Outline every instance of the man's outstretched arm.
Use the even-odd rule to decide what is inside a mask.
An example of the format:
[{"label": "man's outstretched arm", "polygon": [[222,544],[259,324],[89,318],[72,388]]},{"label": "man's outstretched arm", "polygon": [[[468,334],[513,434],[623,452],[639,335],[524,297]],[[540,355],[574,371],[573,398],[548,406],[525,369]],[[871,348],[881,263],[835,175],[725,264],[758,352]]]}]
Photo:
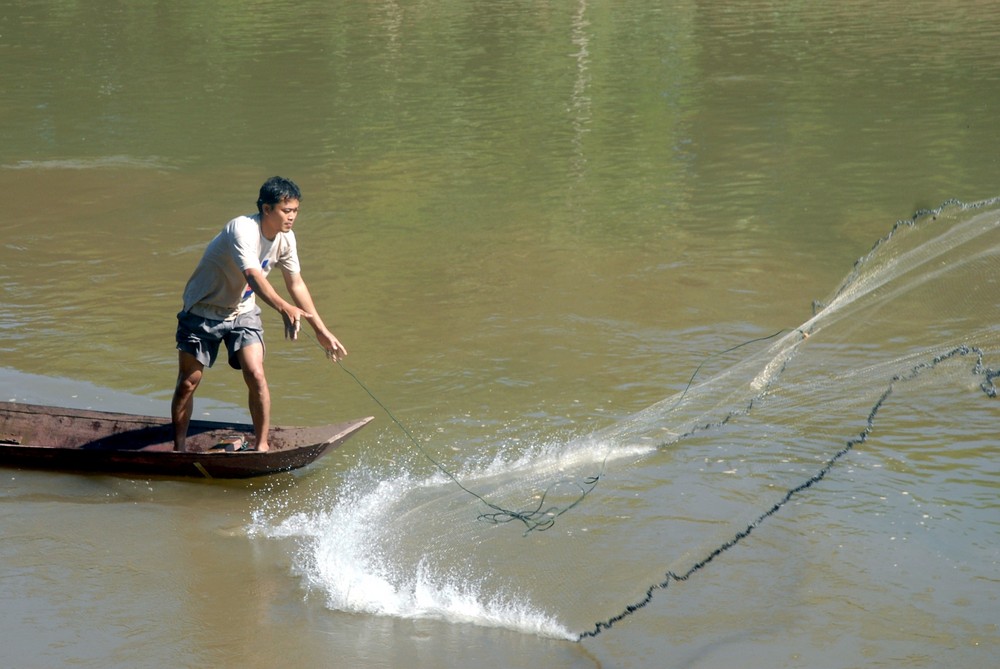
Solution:
[{"label": "man's outstretched arm", "polygon": [[332,359],[340,361],[347,353],[346,349],[341,343],[327,328],[317,311],[309,290],[305,282],[299,273],[283,272],[287,289],[293,300],[303,312],[303,316],[313,328],[320,344]]}]

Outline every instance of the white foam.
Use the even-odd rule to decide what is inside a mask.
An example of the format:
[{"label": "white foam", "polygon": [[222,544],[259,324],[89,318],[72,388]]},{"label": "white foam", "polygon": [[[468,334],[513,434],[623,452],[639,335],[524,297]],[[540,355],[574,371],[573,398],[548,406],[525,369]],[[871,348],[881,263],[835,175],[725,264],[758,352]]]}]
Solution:
[{"label": "white foam", "polygon": [[[250,533],[276,539],[292,538],[301,546],[293,557],[295,572],[302,576],[308,591],[322,593],[329,608],[340,611],[408,619],[432,619],[506,629],[553,638],[572,639],[576,638],[551,615],[532,605],[529,595],[511,590],[490,590],[488,570],[472,568],[462,569],[452,562],[396,545],[393,533],[400,530],[398,510],[408,508],[408,498],[434,488],[440,494],[450,494],[454,484],[439,473],[421,481],[404,476],[375,483],[374,475],[360,470],[353,472],[354,479],[326,509],[295,514],[282,520],[269,521],[259,512]],[[440,537],[409,537],[402,540],[410,546],[426,545]],[[403,530],[421,531],[403,524]],[[477,522],[473,515],[467,522]]]}]

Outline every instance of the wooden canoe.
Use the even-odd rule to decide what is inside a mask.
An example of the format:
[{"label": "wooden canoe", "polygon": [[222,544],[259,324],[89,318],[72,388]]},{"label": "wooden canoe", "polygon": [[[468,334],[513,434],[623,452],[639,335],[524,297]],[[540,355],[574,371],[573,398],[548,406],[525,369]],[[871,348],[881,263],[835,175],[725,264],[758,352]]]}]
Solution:
[{"label": "wooden canoe", "polygon": [[214,478],[246,478],[293,470],[307,465],[344,442],[374,418],[370,417],[322,427],[273,427],[269,436],[269,450],[265,452],[249,451],[228,452],[216,445],[239,436],[252,437],[252,425],[247,424],[191,420],[186,452],[173,451],[173,428],[168,418],[43,406],[0,401],[0,466],[73,471],[117,472],[153,475]]}]

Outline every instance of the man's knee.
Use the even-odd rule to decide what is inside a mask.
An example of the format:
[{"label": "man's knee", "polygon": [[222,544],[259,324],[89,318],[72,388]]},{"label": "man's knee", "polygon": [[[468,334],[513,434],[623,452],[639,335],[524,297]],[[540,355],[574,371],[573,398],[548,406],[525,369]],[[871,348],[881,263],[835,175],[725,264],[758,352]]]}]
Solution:
[{"label": "man's knee", "polygon": [[262,366],[258,366],[254,367],[244,367],[242,370],[243,376],[248,387],[253,390],[266,389],[267,385],[266,377]]},{"label": "man's knee", "polygon": [[178,376],[176,391],[178,395],[189,395],[194,393],[200,384],[202,377],[202,371],[197,371],[186,375],[182,374]]},{"label": "man's knee", "polygon": [[260,345],[250,345],[237,350],[236,355],[242,372],[245,377],[260,380],[264,380],[264,362],[263,347]]}]

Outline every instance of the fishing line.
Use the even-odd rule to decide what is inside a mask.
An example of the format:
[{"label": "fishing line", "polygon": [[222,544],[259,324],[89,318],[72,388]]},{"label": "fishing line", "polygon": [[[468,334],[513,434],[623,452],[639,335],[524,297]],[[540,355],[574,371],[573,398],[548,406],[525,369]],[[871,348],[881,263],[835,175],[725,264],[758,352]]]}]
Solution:
[{"label": "fishing line", "polygon": [[[579,496],[572,502],[565,506],[552,506],[544,509],[548,495],[556,487],[568,481],[558,481],[547,487],[539,497],[539,502],[534,508],[522,510],[514,510],[501,507],[463,484],[461,480],[441,462],[432,456],[412,433],[354,372],[337,359],[338,365],[386,414],[421,454],[460,489],[478,500],[493,511],[478,515],[478,519],[498,524],[519,520],[525,527],[525,534],[535,531],[543,531],[552,527],[557,518],[578,505],[594,489],[604,473],[603,465],[600,474],[585,478],[581,483],[573,482],[580,490]],[[314,339],[315,343],[322,349],[318,341]]]},{"label": "fishing line", "polygon": [[[338,365],[385,413],[422,455],[461,490],[475,498],[493,511],[479,514],[478,519],[497,524],[518,521],[525,526],[525,535],[533,531],[546,531],[555,524],[557,518],[581,504],[604,476],[609,452],[602,462],[600,473],[584,478],[581,482],[562,480],[549,485],[538,497],[538,503],[533,508],[518,510],[507,509],[494,503],[468,487],[451,471],[424,448],[413,434],[355,373],[345,366],[340,360],[336,360]],[[689,391],[705,364],[713,359],[752,344],[770,340],[792,330],[782,329],[770,335],[751,339],[721,351],[706,356],[694,371],[674,405],[679,404]],[[547,497],[556,487],[571,483],[579,489],[578,497],[565,506],[546,506]],[[332,359],[328,352],[313,338],[314,343]],[[807,333],[799,329],[794,329],[807,338]]]},{"label": "fishing line", "polygon": [[838,462],[850,453],[855,447],[865,443],[874,429],[877,416],[899,383],[905,383],[957,356],[963,357],[972,354],[976,355],[976,362],[972,369],[972,373],[983,378],[980,388],[987,397],[996,398],[997,392],[994,380],[1000,376],[1000,371],[985,367],[983,363],[984,352],[977,347],[962,345],[947,352],[915,365],[907,372],[893,376],[885,389],[871,408],[864,428],[858,436],[850,440],[828,460],[815,474],[789,490],[774,504],[732,537],[696,562],[685,572],[679,574],[673,571],[667,571],[662,580],[649,586],[643,598],[626,606],[621,612],[605,620],[595,623],[593,628],[579,634],[576,640],[595,637],[646,606],[651,602],[655,591],[665,589],[673,582],[684,582],[745,539],[762,523],[775,514],[796,496],[822,481]]}]

